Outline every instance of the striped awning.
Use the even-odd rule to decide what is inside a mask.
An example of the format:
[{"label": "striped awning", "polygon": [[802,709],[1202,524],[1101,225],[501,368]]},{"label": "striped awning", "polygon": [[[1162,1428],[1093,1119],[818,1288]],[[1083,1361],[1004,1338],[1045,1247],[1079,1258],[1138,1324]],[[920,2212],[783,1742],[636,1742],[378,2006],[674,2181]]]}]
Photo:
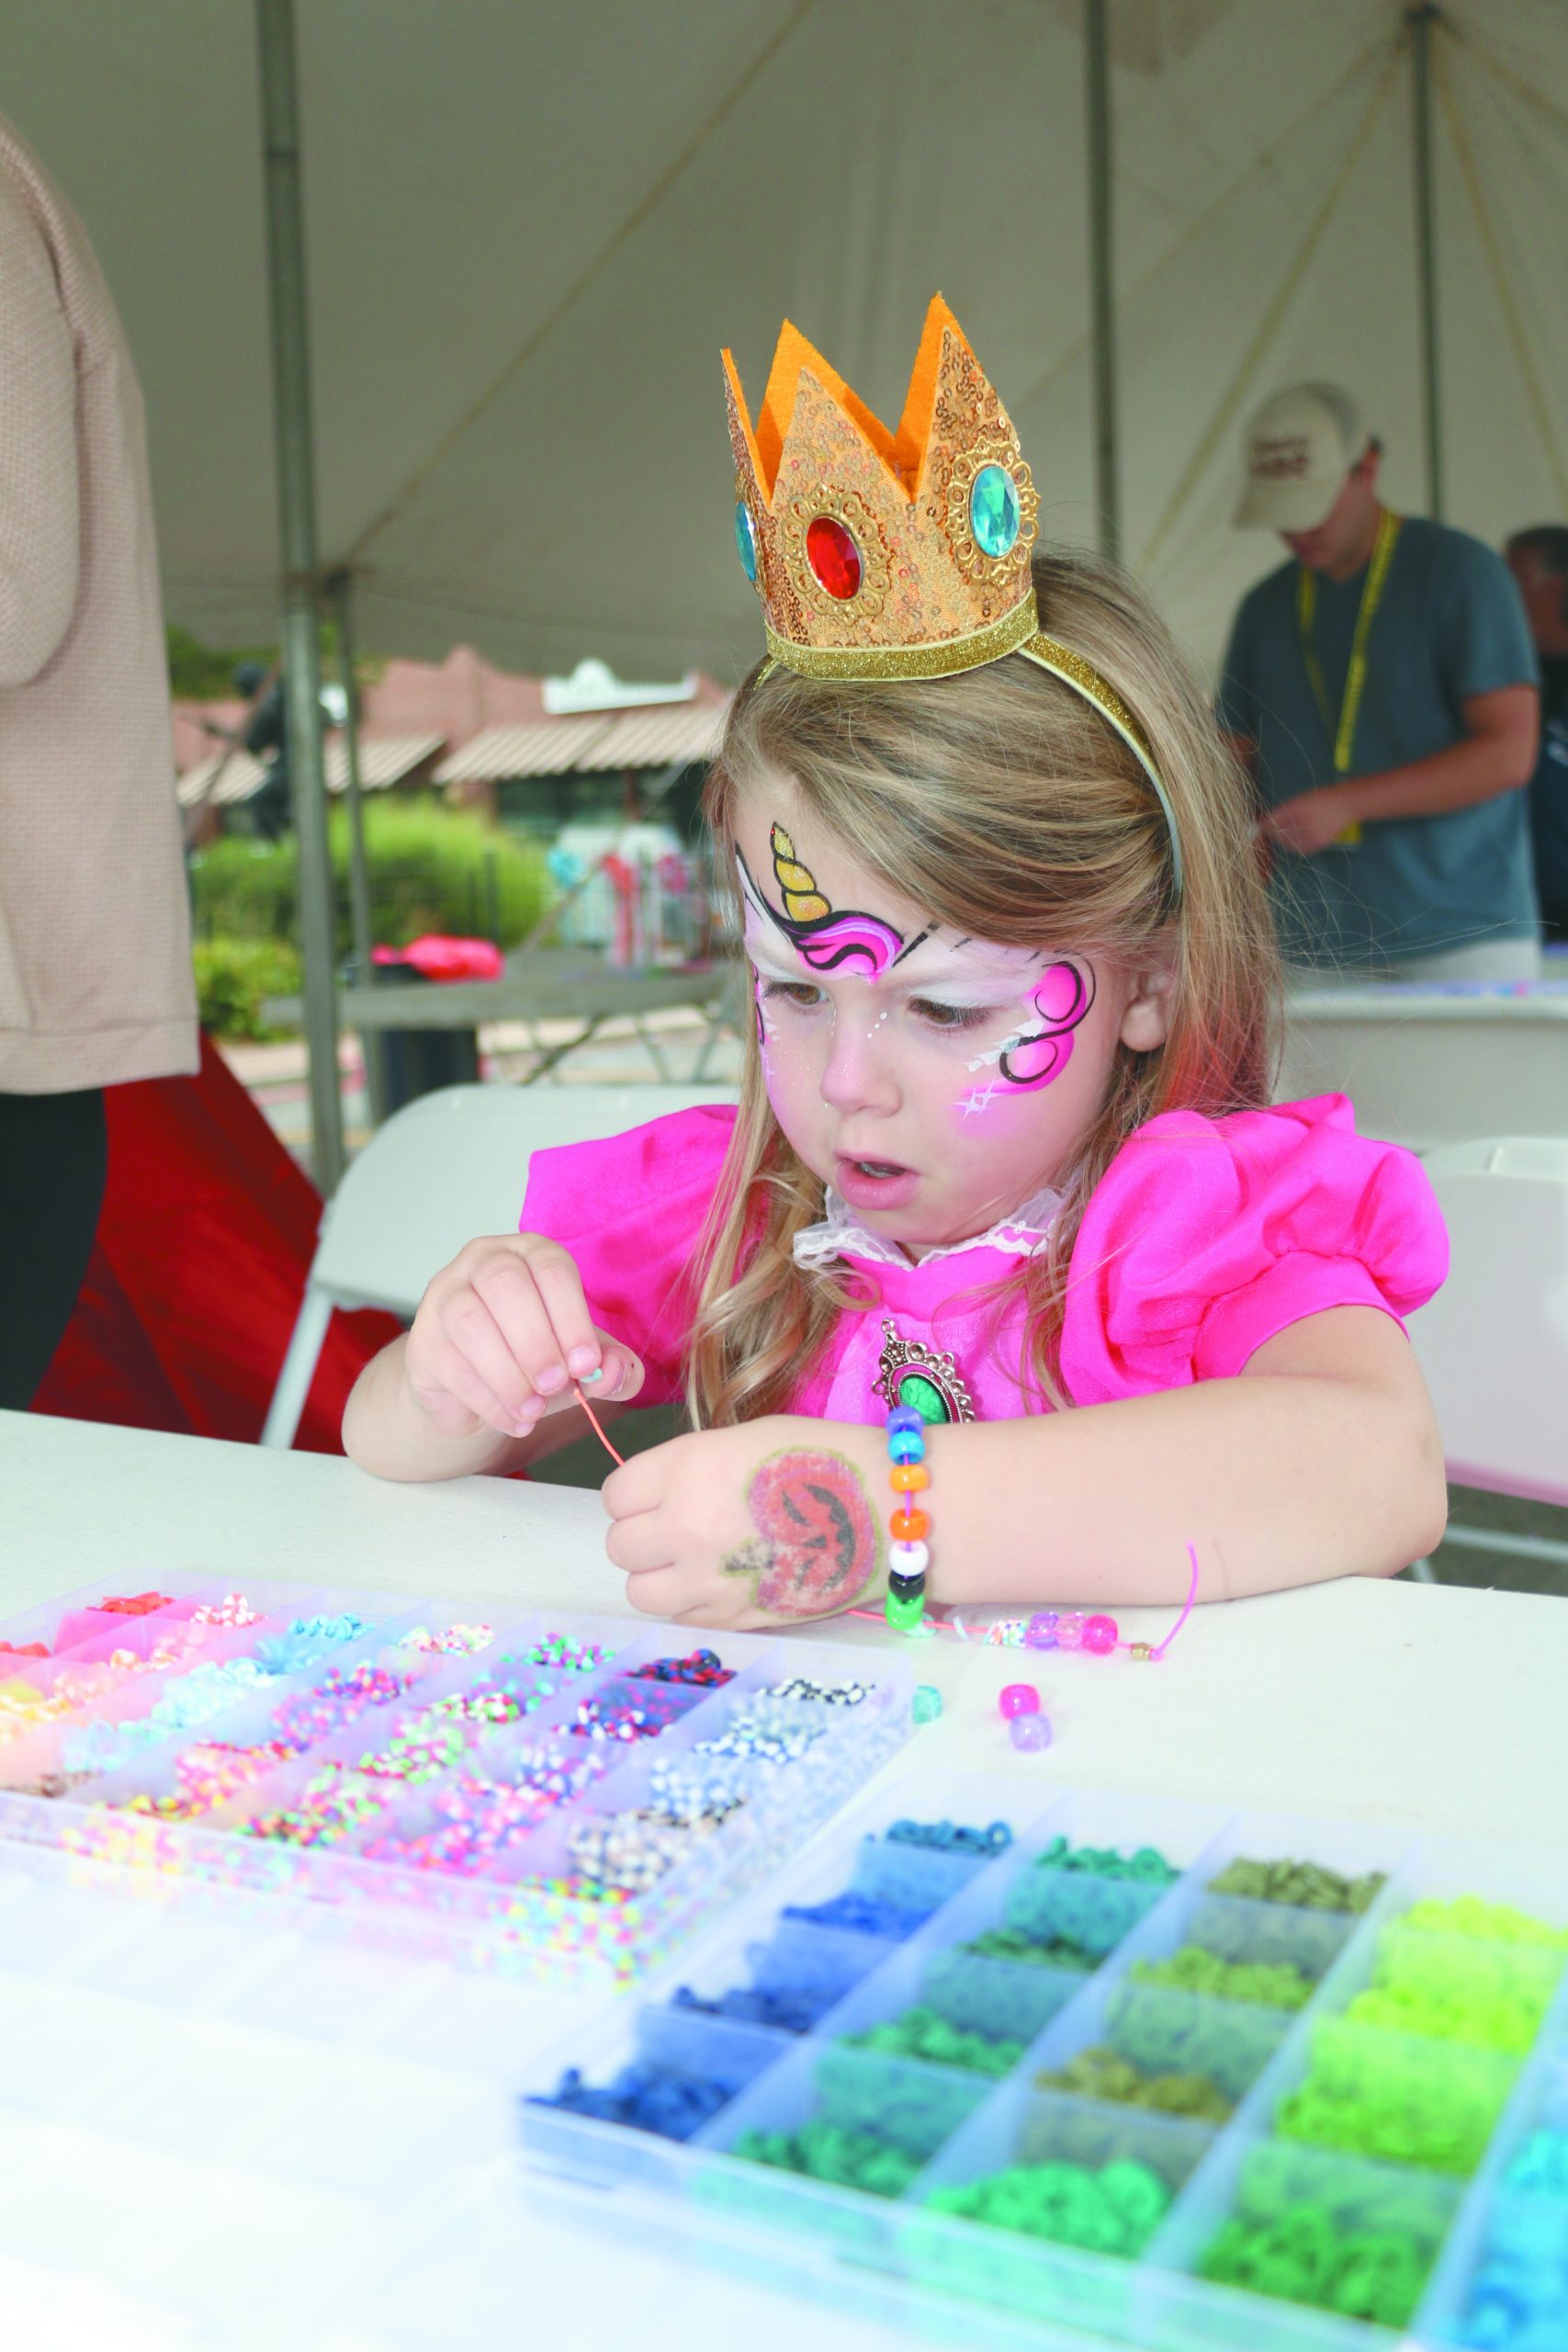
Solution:
[{"label": "striped awning", "polygon": [[[265,780],[266,767],[249,753],[239,749],[212,755],[177,778],[177,798],[182,807],[234,805],[252,797]],[[378,792],[400,782],[438,751],[445,738],[438,732],[361,737],[358,742],[361,789]],[[329,793],[341,794],[347,789],[347,748],[341,734],[327,741],[325,753],[326,781]]]},{"label": "striped awning", "polygon": [[578,772],[598,772],[628,769],[659,769],[712,759],[716,753],[723,735],[727,706],[684,707],[627,712],[612,722],[606,734],[576,761]]},{"label": "striped awning", "polygon": [[486,729],[448,756],[435,768],[434,780],[439,784],[487,783],[509,778],[568,773],[579,764],[581,755],[593,747],[617,722],[609,716],[598,714]]}]

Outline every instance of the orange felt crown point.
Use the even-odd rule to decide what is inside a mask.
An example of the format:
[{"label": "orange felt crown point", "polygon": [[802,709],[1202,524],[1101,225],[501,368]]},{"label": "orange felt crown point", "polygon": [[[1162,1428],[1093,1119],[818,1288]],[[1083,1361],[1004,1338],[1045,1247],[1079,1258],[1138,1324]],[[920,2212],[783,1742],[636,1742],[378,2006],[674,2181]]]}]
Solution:
[{"label": "orange felt crown point", "polygon": [[1039,502],[1010,422],[942,296],[931,301],[900,424],[891,433],[789,322],[782,329],[761,404],[753,425],[730,351],[723,352],[729,426],[736,464],[736,538],[743,567],[761,599],[770,651],[775,660],[807,675],[889,679],[947,674],[996,659],[1030,639],[1037,626],[1029,565]]}]

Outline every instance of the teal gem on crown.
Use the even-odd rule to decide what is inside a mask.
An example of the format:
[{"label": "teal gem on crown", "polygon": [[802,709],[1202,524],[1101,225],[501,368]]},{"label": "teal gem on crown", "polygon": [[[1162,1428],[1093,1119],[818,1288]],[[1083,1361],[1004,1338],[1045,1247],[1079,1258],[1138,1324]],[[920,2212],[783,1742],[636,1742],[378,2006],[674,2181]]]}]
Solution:
[{"label": "teal gem on crown", "polygon": [[734,524],[736,544],[743,570],[750,582],[755,586],[758,569],[757,543],[754,522],[748,503],[743,498],[736,503]]},{"label": "teal gem on crown", "polygon": [[1011,551],[1019,538],[1021,513],[1017,489],[1010,474],[999,464],[988,463],[978,471],[970,493],[970,525],[975,543],[984,556],[993,560],[1002,559]]}]

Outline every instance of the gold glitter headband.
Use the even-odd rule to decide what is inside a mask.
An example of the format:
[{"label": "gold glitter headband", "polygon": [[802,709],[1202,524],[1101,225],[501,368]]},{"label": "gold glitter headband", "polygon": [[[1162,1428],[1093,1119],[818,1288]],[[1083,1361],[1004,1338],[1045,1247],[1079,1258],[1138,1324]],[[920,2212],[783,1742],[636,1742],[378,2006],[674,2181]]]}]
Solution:
[{"label": "gold glitter headband", "polygon": [[783,328],[754,427],[730,351],[723,352],[729,427],[736,465],[735,535],[741,563],[761,603],[772,661],[807,677],[880,682],[953,675],[1020,652],[1088,699],[1136,757],[1160,803],[1169,833],[1176,898],[1182,896],[1182,861],[1173,809],[1142,728],[1088,658],[1040,631],[1030,564],[1039,500],[1010,420],[942,297],[930,305],[900,424],[891,433],[790,322]]}]

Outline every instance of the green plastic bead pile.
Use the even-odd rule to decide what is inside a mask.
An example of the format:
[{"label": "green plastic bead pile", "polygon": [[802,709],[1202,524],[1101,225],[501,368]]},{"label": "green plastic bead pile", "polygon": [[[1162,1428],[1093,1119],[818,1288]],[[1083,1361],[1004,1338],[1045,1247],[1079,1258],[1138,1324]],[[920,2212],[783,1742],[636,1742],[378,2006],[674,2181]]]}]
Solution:
[{"label": "green plastic bead pile", "polygon": [[925,2201],[931,2210],[1106,2255],[1132,2258],[1142,2251],[1169,2207],[1172,2191],[1160,2176],[1136,2159],[1116,2159],[1099,2168],[1064,2162],[1013,2165],[973,2182],[933,2189]]},{"label": "green plastic bead pile", "polygon": [[1277,2109],[1273,2126],[1279,2136],[1463,2177],[1478,2165],[1517,2073],[1517,2061],[1500,2054],[1451,2042],[1382,2035],[1359,2022],[1331,2017],[1315,2030],[1308,2075]]},{"label": "green plastic bead pile", "polygon": [[1382,1937],[1371,1984],[1350,2001],[1346,2013],[1349,2019],[1394,2031],[1432,2037],[1522,2055],[1531,2047],[1552,1997],[1563,1966],[1562,1952],[1535,1943],[1461,1941],[1446,1935],[1394,1929]]},{"label": "green plastic bead pile", "polygon": [[1146,2074],[1110,2046],[1093,2045],[1078,2052],[1061,2068],[1040,2073],[1034,2077],[1037,2086],[1085,2098],[1128,2104],[1163,2112],[1217,2121],[1227,2119],[1235,2104],[1212,2079],[1202,2074],[1174,2071]]},{"label": "green plastic bead pile", "polygon": [[1382,1933],[1370,1985],[1352,1998],[1342,2017],[1325,2020],[1314,2035],[1308,2075],[1278,2109],[1274,2127],[1279,2135],[1461,2176],[1478,2165],[1524,2054],[1536,2034],[1568,1957],[1568,1936],[1509,1906],[1464,1897],[1418,1903]]},{"label": "green plastic bead pile", "polygon": [[1385,1882],[1386,1873],[1372,1871],[1359,1877],[1346,1877],[1314,1862],[1284,1859],[1272,1860],[1237,1857],[1208,1886],[1212,1894],[1358,1916],[1366,1911]]},{"label": "green plastic bead pile", "polygon": [[845,2045],[1000,2077],[1015,2066],[1026,2045],[1020,2040],[988,2038],[982,2033],[956,2027],[932,2007],[917,2006],[893,2019],[842,2038]]},{"label": "green plastic bead pile", "polygon": [[897,2198],[920,2168],[923,2159],[864,2133],[841,2128],[819,2118],[805,2122],[796,2132],[744,2132],[737,2140],[732,2154],[747,2160],[880,2198]]},{"label": "green plastic bead pile", "polygon": [[1127,1973],[1136,1983],[1178,1988],[1202,1996],[1286,2010],[1300,2009],[1311,1996],[1314,1981],[1289,1962],[1228,1962],[1202,1946],[1189,1944],[1165,1960],[1134,1962]]},{"label": "green plastic bead pile", "polygon": [[1257,2149],[1243,2168],[1235,2211],[1205,2250],[1197,2267],[1210,2280],[1394,2328],[1404,2327],[1413,2314],[1443,2234],[1447,2211],[1438,2199],[1355,2167],[1293,2158],[1293,2151],[1275,2146]]},{"label": "green plastic bead pile", "polygon": [[1044,1966],[1088,1974],[1098,1965],[1098,1962],[1077,1946],[1062,1940],[1041,1941],[1031,1938],[1020,1928],[1002,1927],[987,1929],[957,1949],[976,1957]]}]

